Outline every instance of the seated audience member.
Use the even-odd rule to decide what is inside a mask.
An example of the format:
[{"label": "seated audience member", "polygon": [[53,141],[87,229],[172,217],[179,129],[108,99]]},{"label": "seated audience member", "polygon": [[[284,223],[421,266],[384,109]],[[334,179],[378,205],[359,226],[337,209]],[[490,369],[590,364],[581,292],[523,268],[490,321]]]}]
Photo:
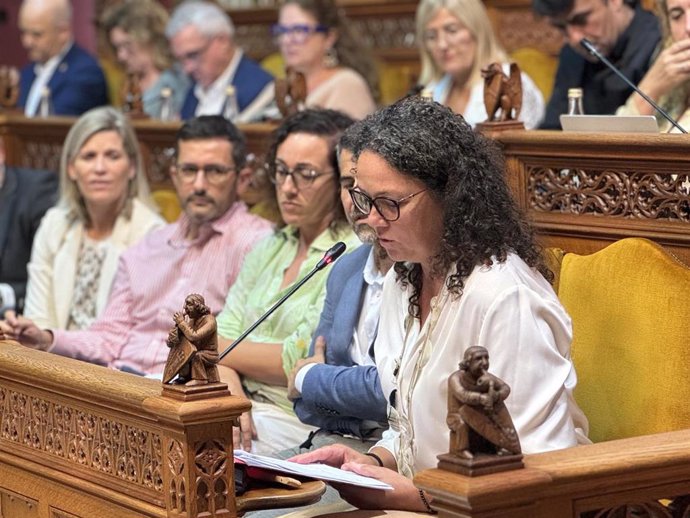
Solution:
[{"label": "seated audience member", "polygon": [[344,16],[333,0],[289,0],[280,7],[278,24],[272,27],[272,31],[284,59],[285,64],[304,74],[307,88],[306,106],[339,110],[359,120],[376,109],[375,95],[378,95],[378,80],[370,51],[358,43],[350,23]]},{"label": "seated audience member", "polygon": [[211,2],[192,0],[180,4],[173,13],[166,29],[166,35],[170,43],[174,57],[194,82],[186,94],[181,114],[183,120],[195,115],[214,114],[222,114],[225,102],[227,87],[231,85],[235,87],[239,115],[236,122],[246,122],[260,118],[265,109],[274,99],[274,88],[273,77],[256,63],[245,56],[234,40],[234,27],[228,15],[217,5]]},{"label": "seated audience member", "polygon": [[262,238],[270,233],[271,225],[265,220],[248,214],[245,204],[237,201],[236,190],[238,175],[246,156],[244,138],[234,125],[219,116],[205,116],[189,120],[177,133],[176,163],[171,169],[171,176],[184,211],[178,221],[148,234],[144,239],[121,255],[107,306],[95,323],[83,331],[42,330],[27,318],[19,317],[0,321],[0,336],[21,341],[24,345],[79,359],[139,373],[162,374],[169,351],[166,340],[173,323],[173,316],[190,293],[200,293],[214,314],[222,308],[225,296],[234,282],[247,252]]},{"label": "seated audience member", "polygon": [[27,269],[34,237],[44,213],[55,203],[58,180],[57,175],[52,172],[11,167],[5,165],[5,152],[3,140],[0,136],[0,319],[8,309],[22,313],[26,291]]},{"label": "seated audience member", "polygon": [[561,50],[552,96],[547,105],[545,117],[540,127],[544,129],[560,129],[559,116],[567,112],[567,90],[575,87],[582,88],[585,114],[613,114],[626,100],[633,91],[618,76],[586,51],[579,43],[585,37],[634,84],[638,84],[650,67],[656,47],[660,39],[659,25],[655,16],[638,5],[636,0],[533,0],[533,8],[537,13],[548,17],[550,22],[564,32],[568,42]]},{"label": "seated audience member", "polygon": [[[273,143],[267,155],[270,176],[275,183],[275,193],[285,226],[261,243],[248,255],[236,283],[229,291],[224,309],[218,317],[219,350],[223,350],[284,294],[288,288],[311,271],[326,251],[341,240],[350,248],[359,244],[346,219],[339,196],[339,175],[336,158],[335,145],[340,134],[353,120],[334,110],[305,110],[286,119],[276,131]],[[252,410],[239,418],[243,438],[236,437],[236,445],[262,453],[284,450],[295,446],[305,440],[312,427],[302,424],[295,415],[287,395],[287,377],[298,359],[305,357],[323,305],[327,273],[321,271],[291,297],[224,359],[221,375],[234,395],[245,395],[252,400]],[[251,442],[254,428],[256,437]]]},{"label": "seated audience member", "polygon": [[[642,91],[656,102],[686,129],[690,130],[690,4],[684,0],[658,0],[656,4],[663,35],[663,49],[657,57],[654,63],[638,86]],[[617,115],[656,115],[662,131],[668,131],[672,125],[637,93],[632,93],[625,105],[618,108]],[[673,127],[674,132],[679,131]]]},{"label": "seated audience member", "polygon": [[137,242],[151,230],[164,225],[150,196],[136,135],[125,117],[112,107],[101,107],[85,112],[71,128],[62,147],[60,179],[60,197],[57,205],[46,213],[36,234],[28,267],[28,281],[24,315],[41,328],[82,329],[89,327],[99,315],[106,305],[121,253]]},{"label": "seated audience member", "polygon": [[[418,4],[416,17],[417,37],[420,47],[422,67],[420,82],[432,95],[434,100],[450,107],[453,111],[462,115],[471,126],[486,121],[488,117],[484,101],[484,81],[480,71],[492,63],[502,63],[505,74],[509,74],[509,58],[496,39],[485,8],[480,0],[423,0]],[[523,101],[519,119],[523,121],[527,129],[536,128],[544,114],[544,102],[541,92],[528,75],[522,72]]]},{"label": "seated audience member", "polygon": [[179,115],[183,101],[189,87],[189,80],[179,68],[173,65],[173,60],[165,34],[165,28],[168,21],[168,13],[156,0],[139,0],[114,5],[104,13],[101,19],[101,27],[107,36],[116,57],[127,73],[137,78],[142,91],[143,108],[145,113],[154,118],[161,118],[161,93],[164,88],[170,89],[172,96],[172,115]]},{"label": "seated audience member", "polygon": [[[318,427],[322,431],[311,439],[312,446],[320,446],[334,442],[344,443],[361,450],[366,443],[361,440],[377,436],[387,421],[387,403],[383,395],[374,360],[374,342],[377,333],[383,280],[392,263],[378,241],[372,228],[358,221],[365,216],[355,210],[348,190],[354,186],[352,147],[358,126],[353,124],[339,141],[340,196],[345,213],[357,236],[364,244],[336,262],[328,276],[325,304],[310,349],[310,357],[298,361],[288,379],[288,397],[294,401],[294,410],[302,422]],[[354,436],[360,440],[346,440],[339,435]]]},{"label": "seated audience member", "polygon": [[380,491],[341,486],[341,496],[355,506],[368,509],[394,509],[424,512],[430,510],[411,479],[417,471],[437,466],[437,455],[449,451],[447,379],[470,346],[485,346],[491,357],[491,373],[508,383],[512,390],[506,401],[525,453],[565,448],[586,442],[587,421],[571,395],[577,379],[570,356],[571,322],[546,278],[551,276],[510,194],[497,148],[490,141],[473,132],[463,119],[438,104],[411,97],[366,118],[356,148],[356,185],[351,191],[354,205],[369,217],[361,221],[374,229],[383,248],[396,263],[384,281],[379,328],[376,344],[376,363],[385,397],[393,403],[391,429],[367,456],[341,445],[332,445],[294,458],[301,463],[322,462],[386,481],[395,488],[383,497]]},{"label": "seated audience member", "polygon": [[53,114],[78,116],[92,108],[108,104],[108,98],[106,82],[102,71],[95,59],[73,41],[72,24],[72,10],[69,0],[24,0],[19,11],[19,24],[22,44],[28,53],[31,63],[22,69],[20,79],[20,95],[18,105],[23,108],[26,116],[31,117],[37,115],[42,95],[47,86],[49,91]]}]

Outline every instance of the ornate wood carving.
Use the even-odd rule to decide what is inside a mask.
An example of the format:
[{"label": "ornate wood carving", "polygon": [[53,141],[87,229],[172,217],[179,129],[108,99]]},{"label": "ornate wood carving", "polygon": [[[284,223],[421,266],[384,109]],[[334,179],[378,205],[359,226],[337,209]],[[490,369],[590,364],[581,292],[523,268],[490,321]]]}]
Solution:
[{"label": "ornate wood carving", "polygon": [[528,168],[529,207],[537,211],[582,214],[591,214],[609,217],[676,220],[686,222],[690,221],[690,175],[684,174],[673,175],[610,169],[554,168],[535,166]]},{"label": "ornate wood carving", "polygon": [[26,142],[26,147],[22,156],[22,166],[29,168],[43,169],[51,171],[59,171],[59,166],[62,143],[57,143],[38,141]]},{"label": "ornate wood carving", "polygon": [[187,508],[186,495],[186,488],[188,483],[185,479],[185,458],[182,444],[179,440],[170,439],[166,451],[166,461],[168,466],[169,478],[168,487],[169,501],[171,502],[170,509],[181,513],[185,513]]},{"label": "ornate wood carving", "polygon": [[105,416],[72,406],[68,407],[2,387],[0,391],[0,403],[3,411],[0,417],[0,439],[11,442],[61,458],[84,467],[158,492],[162,492],[161,455],[161,438],[153,432],[112,420]]},{"label": "ornate wood carving", "polygon": [[234,488],[228,489],[228,481],[233,480],[229,472],[233,465],[223,442],[215,440],[209,440],[196,445],[195,467],[196,477],[197,512],[200,514],[205,512],[212,516],[222,512],[231,513],[231,508],[228,495],[234,493]]},{"label": "ornate wood carving", "polygon": [[582,515],[585,518],[591,517],[592,518],[674,518],[671,512],[665,507],[657,502],[648,502],[644,503],[633,503],[617,506],[599,511]]}]

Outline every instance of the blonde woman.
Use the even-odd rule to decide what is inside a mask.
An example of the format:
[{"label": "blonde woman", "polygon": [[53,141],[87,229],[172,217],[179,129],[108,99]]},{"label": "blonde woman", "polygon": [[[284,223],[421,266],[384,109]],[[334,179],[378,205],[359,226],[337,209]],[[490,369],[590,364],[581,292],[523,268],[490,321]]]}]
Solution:
[{"label": "blonde woman", "polygon": [[28,268],[28,283],[24,314],[41,328],[84,329],[92,323],[105,306],[121,252],[136,242],[149,231],[164,224],[151,201],[139,149],[134,131],[120,112],[110,107],[100,107],[87,112],[79,118],[69,131],[63,147],[60,165],[60,197],[57,205],[47,212],[37,231]]},{"label": "blonde woman", "polygon": [[[449,107],[455,112],[461,114],[472,127],[486,120],[487,116],[483,98],[483,81],[480,70],[494,62],[503,64],[504,72],[508,73],[508,57],[497,41],[492,29],[487,13],[480,0],[422,0],[418,6],[416,16],[416,31],[420,48],[422,67],[419,83],[432,94],[434,100]],[[536,127],[544,115],[544,101],[541,93],[530,77],[522,73],[523,100],[520,118],[528,129]]]}]

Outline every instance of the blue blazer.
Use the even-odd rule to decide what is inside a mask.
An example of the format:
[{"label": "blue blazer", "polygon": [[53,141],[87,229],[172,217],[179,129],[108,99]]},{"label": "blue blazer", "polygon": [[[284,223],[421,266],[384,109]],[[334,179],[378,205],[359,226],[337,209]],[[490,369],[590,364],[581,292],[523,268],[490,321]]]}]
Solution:
[{"label": "blue blazer", "polygon": [[[254,101],[254,100],[274,78],[257,63],[243,55],[242,56],[239,63],[231,83],[236,88],[238,106],[240,113]],[[195,84],[194,82],[187,92],[181,111],[181,117],[184,121],[194,116],[198,104],[198,100],[194,94]]]},{"label": "blue blazer", "polygon": [[[51,94],[51,98],[55,115],[78,116],[93,108],[109,104],[106,82],[103,72],[95,59],[78,45],[73,44],[57,67],[48,84]],[[36,77],[34,70],[34,62],[22,68],[20,79],[20,91],[19,106],[24,108],[32,84]]]},{"label": "blue blazer", "polygon": [[314,340],[320,335],[326,338],[326,364],[318,364],[311,368],[305,377],[302,389],[302,397],[294,403],[295,412],[302,422],[332,431],[362,436],[364,432],[361,427],[362,419],[387,423],[387,404],[381,388],[376,366],[354,366],[349,351],[351,340],[359,319],[365,286],[363,272],[372,246],[364,245],[337,260],[327,280],[327,292],[323,310],[310,349],[310,356],[314,351]]}]

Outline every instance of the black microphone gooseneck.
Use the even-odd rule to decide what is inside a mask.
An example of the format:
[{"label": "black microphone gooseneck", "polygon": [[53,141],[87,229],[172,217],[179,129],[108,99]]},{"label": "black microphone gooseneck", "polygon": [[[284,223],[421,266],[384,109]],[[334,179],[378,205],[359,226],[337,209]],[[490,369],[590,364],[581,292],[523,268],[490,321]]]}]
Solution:
[{"label": "black microphone gooseneck", "polygon": [[245,331],[230,345],[219,355],[219,361],[225,357],[255,329],[302,286],[315,274],[329,265],[342,255],[346,249],[346,245],[342,242],[338,242],[327,251],[321,260],[317,263],[313,269],[298,282],[291,287],[287,293],[283,296],[265,313]]},{"label": "black microphone gooseneck", "polygon": [[683,133],[688,133],[685,129],[679,125],[677,121],[673,118],[646,94],[642,91],[633,83],[615,66],[604,56],[596,48],[590,41],[585,38],[581,38],[580,45],[583,47],[593,56],[602,62],[655,109],[667,120],[675,127]]}]

